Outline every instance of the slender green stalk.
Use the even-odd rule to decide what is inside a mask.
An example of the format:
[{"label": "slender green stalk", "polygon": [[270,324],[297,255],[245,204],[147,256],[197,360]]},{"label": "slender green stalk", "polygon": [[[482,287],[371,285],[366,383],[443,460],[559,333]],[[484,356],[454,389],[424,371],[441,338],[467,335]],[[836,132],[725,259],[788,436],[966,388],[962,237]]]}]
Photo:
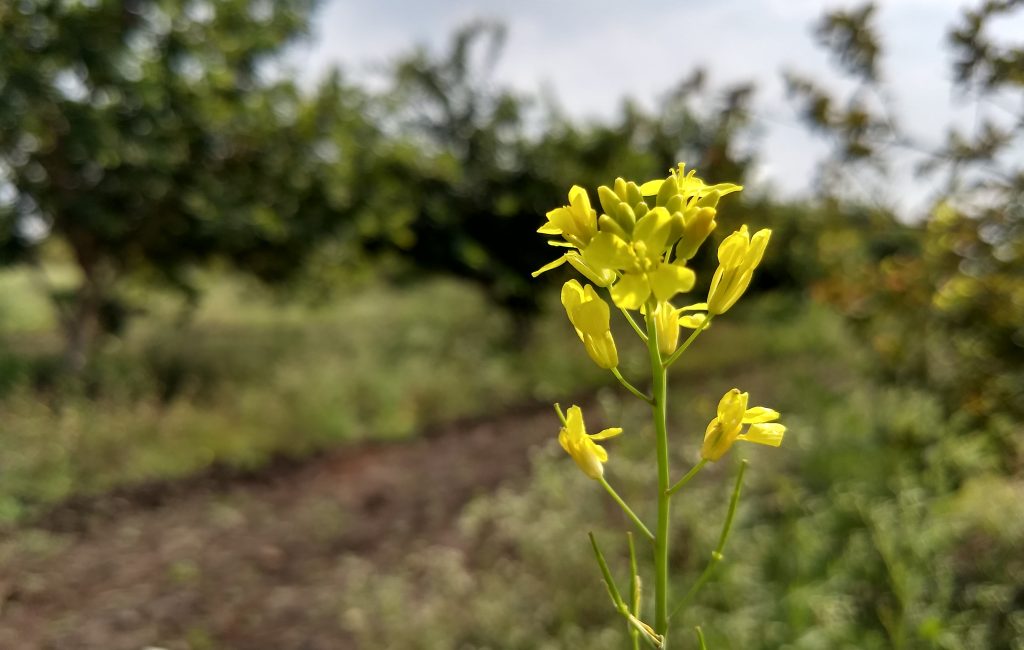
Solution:
[{"label": "slender green stalk", "polygon": [[646,342],[648,338],[632,316],[626,309],[620,308],[621,312],[629,323],[632,328],[643,341]]},{"label": "slender green stalk", "polygon": [[653,405],[653,399],[635,387],[627,380],[621,374],[617,367],[611,369],[611,372],[626,389],[635,396],[648,403]]},{"label": "slender green stalk", "polygon": [[742,483],[746,469],[749,463],[746,459],[742,459],[740,465],[730,502],[726,519],[724,523],[716,550],[718,554],[722,553],[726,544],[736,512],[741,492]]},{"label": "slender green stalk", "polygon": [[567,427],[568,425],[564,414],[559,403],[555,403],[554,408],[559,419],[563,427]]},{"label": "slender green stalk", "polygon": [[702,630],[700,626],[696,626],[695,631],[698,638],[699,646],[700,650],[707,650],[707,648]]},{"label": "slender green stalk", "polygon": [[655,542],[655,621],[654,629],[663,637],[663,647],[667,647],[668,618],[668,573],[670,496],[668,492],[670,484],[666,412],[667,382],[667,374],[659,351],[657,330],[653,315],[653,306],[649,304],[646,312],[647,340],[652,374],[652,389],[654,401],[652,407],[656,436],[656,448],[658,471],[658,518]]},{"label": "slender green stalk", "polygon": [[604,488],[609,494],[620,506],[626,514],[638,528],[650,541],[654,541],[654,536],[643,522],[609,484],[603,476],[598,479]]},{"label": "slender green stalk", "polygon": [[[631,532],[627,532],[627,537],[630,560],[631,577],[630,586],[630,591],[632,600],[631,607],[631,612],[634,617],[639,619],[640,615],[641,597],[641,588],[633,536]],[[639,650],[640,645],[639,641],[640,635],[639,631],[631,626],[630,633],[632,640],[633,650]]]},{"label": "slender green stalk", "polygon": [[710,561],[698,579],[671,613],[673,617],[689,602],[711,577],[715,569],[724,557],[723,553],[732,525],[740,496],[742,483],[748,461],[744,459],[741,463],[732,494],[726,519],[723,526],[716,549],[712,552]]},{"label": "slender green stalk", "polygon": [[648,644],[655,648],[663,648],[663,638],[632,613],[622,598],[614,582],[609,568],[592,532],[588,532],[594,553],[604,579],[606,587],[616,609],[620,613],[624,616],[631,630],[635,630]]},{"label": "slender green stalk", "polygon": [[708,462],[706,459],[702,459],[692,468],[688,471],[686,475],[670,488],[667,492],[670,496],[686,485]]},{"label": "slender green stalk", "polygon": [[698,336],[702,332],[710,325],[712,317],[708,315],[699,327],[695,329],[679,348],[663,363],[664,368],[668,368],[682,355]]},{"label": "slender green stalk", "polygon": [[609,594],[616,608],[621,611],[625,605],[612,577],[610,570],[604,557],[598,546],[593,532],[587,532],[597,561],[601,571]]}]

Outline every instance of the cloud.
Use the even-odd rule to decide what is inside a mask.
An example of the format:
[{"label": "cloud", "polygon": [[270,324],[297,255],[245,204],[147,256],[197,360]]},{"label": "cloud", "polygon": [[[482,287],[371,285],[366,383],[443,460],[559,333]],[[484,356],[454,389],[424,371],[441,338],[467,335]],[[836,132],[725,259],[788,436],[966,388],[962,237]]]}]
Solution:
[{"label": "cloud", "polygon": [[[639,0],[625,5],[604,0],[570,0],[554,3],[543,0],[458,2],[450,0],[352,2],[344,0],[328,0],[317,22],[315,39],[302,55],[307,76],[317,76],[334,62],[370,79],[382,64],[420,44],[441,52],[453,30],[477,16],[500,20],[509,27],[505,53],[496,71],[501,81],[529,93],[551,87],[568,114],[583,117],[606,117],[618,110],[623,96],[630,96],[648,106],[697,66],[707,67],[713,84],[753,80],[758,86],[758,110],[762,118],[764,171],[775,184],[788,191],[806,191],[823,147],[798,127],[795,111],[786,98],[780,72],[788,68],[816,78],[835,76],[826,54],[816,46],[810,28],[824,7],[819,0],[723,0],[715,3],[662,0]],[[921,136],[936,139],[957,112],[948,106],[951,94],[944,38],[963,3],[956,0],[890,0],[880,3],[878,21],[886,52],[884,75],[896,92],[891,99],[900,120]]]}]

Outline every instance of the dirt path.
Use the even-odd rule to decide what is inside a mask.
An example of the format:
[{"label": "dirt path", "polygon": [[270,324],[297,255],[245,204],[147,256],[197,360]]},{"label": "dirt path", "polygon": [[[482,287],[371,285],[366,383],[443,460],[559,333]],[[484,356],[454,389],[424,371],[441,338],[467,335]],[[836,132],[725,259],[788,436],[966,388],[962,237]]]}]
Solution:
[{"label": "dirt path", "polygon": [[303,464],[282,465],[259,477],[235,481],[203,479],[181,488],[153,489],[63,509],[49,517],[37,531],[18,531],[0,545],[0,648],[7,650],[113,650],[230,648],[234,650],[331,650],[350,647],[340,623],[339,585],[346,581],[340,559],[357,552],[384,565],[401,555],[411,539],[457,544],[451,523],[468,500],[526,472],[529,448],[553,435],[550,409],[535,407],[490,422],[462,423],[409,443],[349,448]]}]

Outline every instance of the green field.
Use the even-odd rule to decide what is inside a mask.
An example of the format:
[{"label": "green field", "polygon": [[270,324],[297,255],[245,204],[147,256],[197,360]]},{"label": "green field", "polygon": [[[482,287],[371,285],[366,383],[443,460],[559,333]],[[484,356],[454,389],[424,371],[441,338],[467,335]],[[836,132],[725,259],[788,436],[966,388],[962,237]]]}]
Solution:
[{"label": "green field", "polygon": [[[406,288],[368,286],[353,294],[313,303],[290,302],[231,278],[210,279],[206,299],[185,319],[168,318],[182,307],[167,299],[107,349],[89,374],[74,384],[47,383],[59,348],[45,302],[33,301],[24,271],[3,275],[4,336],[0,502],[8,523],[43,513],[66,499],[192,476],[218,466],[253,472],[280,457],[298,458],[368,440],[399,441],[468,417],[511,421],[510,408],[579,396],[596,420],[622,422],[627,434],[610,444],[609,476],[624,496],[639,501],[652,484],[648,411],[590,363],[556,303],[525,333],[470,285],[443,280]],[[734,385],[780,410],[789,429],[782,449],[743,447],[690,485],[676,510],[676,590],[684,590],[700,571],[719,531],[730,474],[741,455],[753,463],[726,561],[701,599],[674,623],[682,628],[702,623],[713,648],[1019,648],[1022,621],[1017,601],[1024,566],[1014,551],[1024,540],[1021,485],[1001,473],[996,436],[946,420],[940,401],[923,390],[878,383],[866,353],[838,315],[797,295],[767,294],[736,309],[701,338],[671,376],[673,451],[677,468],[691,465],[718,396]],[[596,578],[584,533],[596,530],[623,579],[625,522],[553,442],[557,426],[552,412],[549,442],[534,451],[531,471],[496,491],[473,497],[450,524],[458,543],[441,547],[410,532],[395,540],[405,550],[384,567],[357,551],[329,559],[348,578],[324,604],[359,647],[618,648],[624,639]],[[47,558],[66,543],[26,529],[9,539],[5,556]],[[623,359],[642,359],[625,327],[616,330]],[[193,622],[208,638],[217,638],[216,624],[201,614]],[[636,378],[643,369],[626,364],[622,372]]]}]

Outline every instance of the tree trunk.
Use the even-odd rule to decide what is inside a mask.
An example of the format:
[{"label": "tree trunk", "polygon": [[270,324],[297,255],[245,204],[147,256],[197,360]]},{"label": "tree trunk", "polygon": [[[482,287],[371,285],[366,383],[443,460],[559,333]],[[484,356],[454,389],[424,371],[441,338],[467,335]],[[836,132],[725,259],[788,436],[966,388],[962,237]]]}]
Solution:
[{"label": "tree trunk", "polygon": [[64,369],[73,376],[78,376],[84,371],[92,357],[97,342],[102,331],[100,313],[102,302],[102,293],[94,279],[87,276],[77,291],[72,303],[65,312],[62,320],[65,342],[63,361]]}]

